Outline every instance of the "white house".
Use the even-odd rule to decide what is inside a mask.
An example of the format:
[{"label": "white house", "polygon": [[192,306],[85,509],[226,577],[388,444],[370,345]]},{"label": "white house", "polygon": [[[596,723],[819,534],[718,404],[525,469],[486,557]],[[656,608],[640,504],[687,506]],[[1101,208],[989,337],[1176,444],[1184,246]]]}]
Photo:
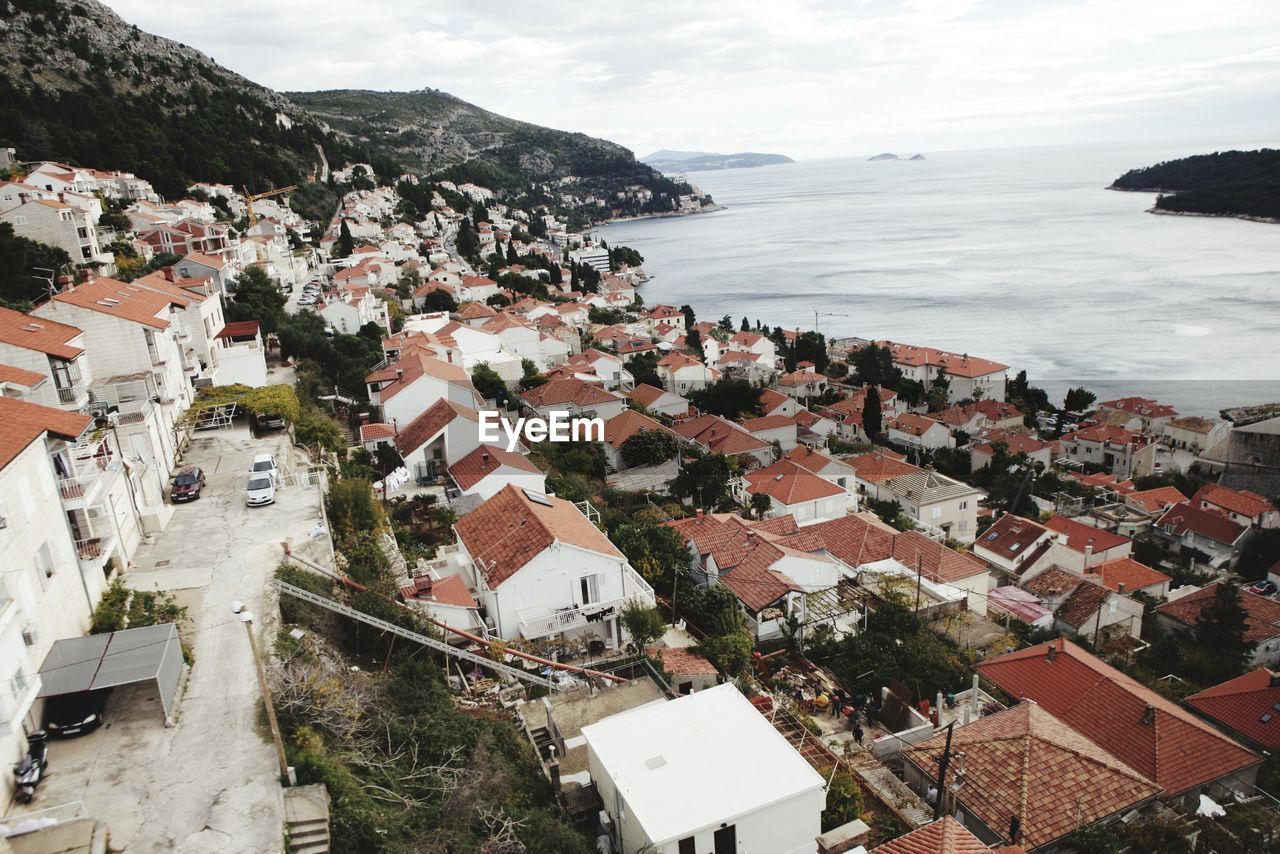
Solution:
[{"label": "white house", "polygon": [[953,402],[973,398],[1003,401],[1005,396],[1006,372],[1009,366],[990,360],[936,349],[879,340],[878,345],[889,350],[895,366],[901,370],[906,379],[919,381],[928,389],[940,376],[948,381],[948,401]]},{"label": "white house", "polygon": [[474,495],[485,501],[509,485],[539,493],[545,493],[545,474],[525,456],[492,445],[480,445],[464,457],[449,465],[448,473],[463,495]]},{"label": "white house", "polygon": [[746,505],[754,495],[762,494],[769,497],[771,505],[767,515],[771,518],[790,514],[802,526],[841,517],[856,509],[857,502],[854,494],[824,478],[784,459],[765,468],[743,475],[738,497]]},{"label": "white house", "polygon": [[632,437],[643,431],[653,431],[666,433],[675,439],[678,447],[681,443],[681,437],[664,425],[647,415],[633,409],[627,408],[604,423],[604,450],[607,463],[613,471],[621,472],[627,468],[621,453],[623,445]]},{"label": "white house", "polygon": [[614,850],[660,854],[695,854],[699,852],[768,852],[794,854],[816,851],[826,799],[824,780],[758,710],[730,683],[670,701],[640,706],[583,728],[589,770],[609,818]]},{"label": "white house", "polygon": [[903,413],[889,421],[885,426],[886,434],[889,441],[902,446],[930,450],[955,447],[955,440],[947,426],[935,420],[913,413]]},{"label": "white house", "polygon": [[479,412],[469,407],[443,398],[436,401],[421,414],[402,426],[392,425],[395,448],[418,481],[431,482],[444,475],[449,465],[460,460],[480,446],[479,427]]},{"label": "white house", "polygon": [[401,352],[398,360],[370,373],[366,378],[371,403],[381,409],[383,422],[404,425],[410,423],[438,400],[443,399],[472,408],[478,408],[480,401],[468,374],[460,365],[437,359],[423,348],[409,347]]},{"label": "white house", "polygon": [[625,398],[601,388],[598,384],[589,383],[575,378],[549,381],[524,392],[519,396],[525,408],[544,418],[548,418],[552,412],[568,412],[571,416],[598,417],[607,421],[627,409]]},{"label": "white house", "polygon": [[23,390],[20,396],[31,402],[56,407],[80,408],[89,401],[88,387],[94,378],[86,348],[84,332],[76,327],[0,307],[0,364],[8,367],[7,383],[20,382]]},{"label": "white house", "polygon": [[666,355],[657,364],[657,371],[664,383],[666,390],[675,394],[683,395],[702,388],[716,381],[719,377],[719,373],[706,365],[681,353],[673,352]]},{"label": "white house", "polygon": [[906,514],[925,525],[939,530],[948,538],[964,543],[972,543],[977,533],[977,504],[983,493],[969,485],[930,470],[892,477],[878,485],[880,500],[892,500],[898,502]]},{"label": "white house", "polygon": [[509,484],[455,524],[460,559],[482,605],[490,632],[504,640],[535,640],[558,635],[601,639],[609,649],[620,649],[627,639],[619,617],[625,605],[635,600],[650,608],[656,603],[653,590],[608,539],[573,503]]},{"label": "white house", "polygon": [[673,418],[682,417],[688,414],[689,406],[687,399],[651,385],[645,384],[640,384],[625,393],[627,398],[653,414]]},{"label": "white house", "polygon": [[215,353],[217,385],[239,384],[251,387],[260,387],[268,384],[264,345],[257,320],[227,323],[215,336],[218,347]]},{"label": "white house", "polygon": [[1230,422],[1220,419],[1204,418],[1196,416],[1185,416],[1167,420],[1161,429],[1164,442],[1171,448],[1188,450],[1195,454],[1199,454],[1216,447],[1228,438],[1231,428]]},{"label": "white house", "polygon": [[769,444],[777,443],[783,452],[789,451],[798,445],[798,423],[792,418],[780,415],[767,415],[755,418],[745,419],[740,423],[744,430],[759,440]]},{"label": "white house", "polygon": [[855,480],[857,471],[847,463],[837,460],[819,451],[803,446],[797,446],[783,458],[787,461],[803,468],[856,495],[857,491]]}]

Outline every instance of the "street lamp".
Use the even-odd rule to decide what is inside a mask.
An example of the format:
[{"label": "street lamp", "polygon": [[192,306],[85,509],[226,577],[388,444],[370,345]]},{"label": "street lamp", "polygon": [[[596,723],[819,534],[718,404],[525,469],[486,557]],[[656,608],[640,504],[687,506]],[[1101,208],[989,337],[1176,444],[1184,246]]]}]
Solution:
[{"label": "street lamp", "polygon": [[269,726],[276,750],[279,768],[281,785],[287,787],[295,783],[292,771],[288,765],[283,743],[274,709],[270,691],[253,628],[254,614],[247,609],[244,603],[237,600],[231,603],[232,612],[236,614],[245,627],[254,661],[257,676],[264,703]]}]

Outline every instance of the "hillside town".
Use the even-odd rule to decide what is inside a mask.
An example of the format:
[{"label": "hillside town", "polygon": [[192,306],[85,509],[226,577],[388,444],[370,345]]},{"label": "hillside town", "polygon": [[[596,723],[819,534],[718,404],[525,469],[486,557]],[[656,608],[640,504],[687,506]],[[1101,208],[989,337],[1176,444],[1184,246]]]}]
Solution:
[{"label": "hillside town", "polygon": [[[931,346],[928,328],[909,341],[833,337],[752,317],[699,318],[696,304],[647,304],[645,258],[540,208],[515,209],[495,189],[344,164],[329,175],[340,201],[328,222],[308,222],[285,189],[256,193],[204,181],[169,200],[132,173],[28,160],[9,148],[0,162],[0,230],[66,254],[66,265],[32,270],[43,292],[28,304],[0,307],[0,674],[0,750],[5,761],[0,847],[16,851],[402,851],[429,837],[455,851],[780,852],[1280,851],[1280,623],[1280,416],[1182,412],[1142,394],[1101,401],[1083,387],[1054,402],[1017,365]],[[599,437],[539,442],[512,425],[562,415],[601,423]],[[586,204],[652,204],[652,191],[638,185]],[[704,198],[695,188],[660,208],[696,213]],[[489,412],[513,431],[486,436]]]}]

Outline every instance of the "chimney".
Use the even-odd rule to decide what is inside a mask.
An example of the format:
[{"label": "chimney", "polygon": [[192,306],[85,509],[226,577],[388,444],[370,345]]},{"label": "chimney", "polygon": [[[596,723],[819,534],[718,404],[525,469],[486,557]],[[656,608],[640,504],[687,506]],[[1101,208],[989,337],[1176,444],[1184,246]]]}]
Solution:
[{"label": "chimney", "polygon": [[485,450],[482,454],[482,463],[488,464],[490,460],[490,454]]},{"label": "chimney", "polygon": [[94,278],[92,271],[86,268],[78,271],[78,276],[83,283],[93,282]]},{"label": "chimney", "polygon": [[1152,704],[1147,704],[1144,710],[1142,721],[1143,724],[1149,726],[1155,723],[1155,708]]},{"label": "chimney", "polygon": [[359,422],[361,426],[365,426],[369,424],[370,420],[370,416],[368,412],[359,414]]},{"label": "chimney", "polygon": [[1055,660],[1058,650],[1052,641],[1048,646],[1047,653],[1047,661],[1051,663]]},{"label": "chimney", "polygon": [[1117,592],[1124,595],[1125,589],[1125,584],[1122,582],[1118,582],[1117,587],[1118,588]]},{"label": "chimney", "polygon": [[696,511],[696,518],[702,518],[703,516],[703,509],[699,507]]},{"label": "chimney", "polygon": [[175,282],[176,280],[172,264],[161,269],[166,281]]},{"label": "chimney", "polygon": [[56,277],[57,291],[62,292],[70,292],[74,290],[74,286],[75,280],[73,276],[65,275]]},{"label": "chimney", "polygon": [[397,368],[396,373],[397,380],[398,382],[403,380],[404,372],[403,368]]},{"label": "chimney", "polygon": [[1276,687],[1280,687],[1280,672],[1269,671],[1269,687],[1275,688]]}]

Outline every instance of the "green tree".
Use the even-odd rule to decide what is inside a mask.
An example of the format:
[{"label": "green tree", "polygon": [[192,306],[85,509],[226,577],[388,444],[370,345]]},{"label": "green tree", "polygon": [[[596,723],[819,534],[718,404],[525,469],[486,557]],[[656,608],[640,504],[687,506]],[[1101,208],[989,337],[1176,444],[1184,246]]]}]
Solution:
[{"label": "green tree", "polygon": [[657,371],[657,364],[659,360],[659,353],[655,351],[648,351],[634,354],[626,363],[626,368],[632,375],[636,385],[645,384],[661,388],[663,384],[662,380]]},{"label": "green tree", "polygon": [[520,390],[528,390],[544,384],[549,381],[545,374],[540,372],[537,365],[533,360],[527,359],[522,359],[522,376],[519,382]]},{"label": "green tree", "polygon": [[633,599],[624,606],[620,614],[621,623],[630,636],[632,647],[641,655],[656,641],[663,636],[666,630],[665,620],[656,609],[646,607],[638,600]]},{"label": "green tree", "polygon": [[902,371],[895,366],[889,348],[871,344],[852,353],[849,359],[856,380],[863,385],[874,385],[898,390],[903,378]]},{"label": "green tree", "polygon": [[724,377],[709,385],[689,393],[689,400],[703,413],[720,415],[731,420],[737,420],[742,417],[753,417],[759,414],[762,389],[746,380],[728,377]]},{"label": "green tree", "polygon": [[664,430],[650,430],[642,429],[625,440],[620,449],[622,460],[627,467],[634,467],[655,465],[673,458],[679,453],[680,443],[676,437]]},{"label": "green tree", "polygon": [[867,385],[862,415],[863,429],[871,443],[875,443],[879,439],[882,429],[882,410],[879,389],[877,385]]},{"label": "green tree", "polygon": [[690,327],[686,335],[686,347],[692,351],[695,358],[701,361],[703,358],[703,344],[701,334],[698,329]]},{"label": "green tree", "polygon": [[678,497],[692,499],[699,508],[717,507],[728,499],[731,468],[727,458],[720,454],[705,454],[688,459],[672,484],[672,493]]},{"label": "green tree", "polygon": [[1096,400],[1096,395],[1082,387],[1073,387],[1068,390],[1065,396],[1063,407],[1066,411],[1075,412],[1083,412],[1088,410]]},{"label": "green tree", "polygon": [[825,374],[830,360],[828,355],[825,336],[815,331],[805,331],[796,338],[790,352],[787,368],[794,371],[799,362],[808,361],[814,363],[817,372]]},{"label": "green tree", "polygon": [[61,249],[16,235],[12,223],[0,221],[0,305],[20,311],[28,311],[32,304],[46,297],[47,283],[34,277],[37,268],[52,270],[54,277],[64,272],[70,260],[66,252]]},{"label": "green tree", "polygon": [[426,294],[423,300],[422,307],[423,312],[455,312],[460,306],[450,292],[443,289],[434,289]]},{"label": "green tree", "polygon": [[1218,584],[1215,589],[1213,599],[1203,607],[1196,621],[1196,638],[1203,649],[1213,650],[1215,655],[1231,663],[1236,670],[1242,669],[1251,651],[1250,645],[1244,640],[1248,626],[1248,613],[1242,605],[1238,585],[1230,580]]},{"label": "green tree", "polygon": [[740,326],[740,332],[749,332],[751,328],[750,324],[747,317],[743,316]]},{"label": "green tree", "polygon": [[827,791],[826,803],[821,818],[821,831],[826,832],[860,818],[863,810],[862,793],[860,785],[854,776],[847,770],[837,770],[833,775],[829,768],[823,776],[830,779]]},{"label": "green tree", "polygon": [[260,266],[253,265],[237,276],[233,283],[233,297],[226,307],[225,317],[229,321],[257,320],[264,335],[278,331],[285,316],[286,297]]},{"label": "green tree", "polygon": [[481,362],[474,367],[471,375],[472,383],[483,398],[496,400],[500,403],[507,399],[507,388],[505,383],[497,373],[491,368],[487,362]]},{"label": "green tree", "polygon": [[338,258],[347,258],[354,252],[355,246],[354,239],[351,233],[347,220],[344,218],[341,222],[339,237],[336,250],[336,254]]},{"label": "green tree", "polygon": [[374,532],[385,526],[386,518],[380,502],[374,498],[371,482],[365,479],[338,479],[332,483],[326,499],[326,509],[330,525],[336,542],[348,545],[354,543],[360,534]]},{"label": "green tree", "polygon": [[685,326],[686,330],[692,330],[696,324],[696,315],[693,308],[688,304],[683,304],[680,308],[685,318]]},{"label": "green tree", "polygon": [[772,506],[772,501],[768,494],[762,493],[756,493],[751,496],[749,504],[750,509],[757,519],[764,519],[766,515]]},{"label": "green tree", "polygon": [[755,644],[753,637],[744,629],[732,633],[713,636],[706,638],[697,645],[696,650],[702,654],[718,669],[727,675],[737,677],[748,670]]}]

